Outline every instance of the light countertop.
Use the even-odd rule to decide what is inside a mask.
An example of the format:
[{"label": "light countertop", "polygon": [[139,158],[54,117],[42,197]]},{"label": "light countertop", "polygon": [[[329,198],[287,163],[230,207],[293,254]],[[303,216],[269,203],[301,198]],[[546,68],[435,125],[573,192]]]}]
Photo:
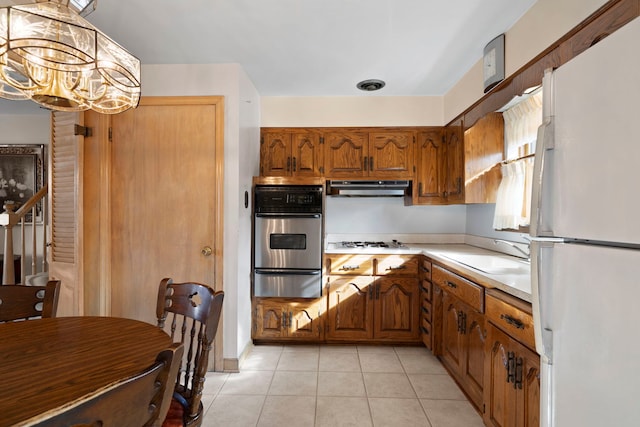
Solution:
[{"label": "light countertop", "polygon": [[433,244],[405,243],[406,248],[386,248],[382,250],[378,248],[338,249],[328,244],[325,250],[326,254],[336,253],[371,254],[422,254],[444,266],[454,269],[487,288],[495,288],[531,303],[530,264],[521,258],[462,243],[446,244]]}]

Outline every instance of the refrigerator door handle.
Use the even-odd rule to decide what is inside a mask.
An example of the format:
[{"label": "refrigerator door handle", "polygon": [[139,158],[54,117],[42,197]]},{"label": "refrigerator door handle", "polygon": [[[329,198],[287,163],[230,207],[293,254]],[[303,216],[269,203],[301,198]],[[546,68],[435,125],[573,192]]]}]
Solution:
[{"label": "refrigerator door handle", "polygon": [[547,151],[554,148],[554,132],[553,99],[553,69],[546,69],[543,80],[543,122],[538,129],[537,134],[532,187],[530,235],[534,237],[547,236],[553,236],[552,230],[544,230],[543,194],[545,167],[547,164]]},{"label": "refrigerator door handle", "polygon": [[[553,350],[552,347],[552,331],[545,327],[548,320],[544,315],[550,312],[550,307],[545,307],[548,300],[547,290],[552,284],[548,283],[548,277],[541,278],[541,260],[543,251],[552,251],[554,243],[542,241],[534,240],[531,243],[531,277],[532,299],[532,312],[534,327],[534,334],[536,350],[541,358],[541,362],[548,364],[552,363]],[[545,268],[549,272],[552,264],[549,261]]]}]

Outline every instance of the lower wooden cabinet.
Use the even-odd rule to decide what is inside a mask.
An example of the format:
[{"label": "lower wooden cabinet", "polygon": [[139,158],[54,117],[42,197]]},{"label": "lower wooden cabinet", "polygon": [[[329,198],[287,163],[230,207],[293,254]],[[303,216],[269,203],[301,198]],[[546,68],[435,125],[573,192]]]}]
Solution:
[{"label": "lower wooden cabinet", "polygon": [[417,278],[387,276],[383,277],[351,276],[332,276],[329,281],[328,292],[328,311],[326,340],[353,341],[372,340],[410,342],[420,341],[419,316],[419,287]]},{"label": "lower wooden cabinet", "polygon": [[487,291],[486,301],[487,333],[484,400],[484,423],[489,426],[510,427],[537,427],[540,423],[540,357],[532,350],[535,348],[532,316],[530,304],[499,291],[491,289]]},{"label": "lower wooden cabinet", "polygon": [[293,339],[297,341],[319,341],[323,339],[323,317],[326,300],[322,298],[311,300],[306,299],[262,298],[256,298],[254,302],[253,318],[253,340],[280,340]]},{"label": "lower wooden cabinet", "polygon": [[476,407],[482,408],[484,377],[485,342],[486,338],[484,315],[478,312],[448,293],[443,291],[442,302],[442,349],[441,360],[448,367],[450,372],[454,375]]},{"label": "lower wooden cabinet", "polygon": [[487,340],[489,352],[488,351],[485,373],[487,379],[484,392],[484,423],[489,426],[504,427],[535,427],[540,425],[540,363],[538,355],[493,325],[489,323]]}]

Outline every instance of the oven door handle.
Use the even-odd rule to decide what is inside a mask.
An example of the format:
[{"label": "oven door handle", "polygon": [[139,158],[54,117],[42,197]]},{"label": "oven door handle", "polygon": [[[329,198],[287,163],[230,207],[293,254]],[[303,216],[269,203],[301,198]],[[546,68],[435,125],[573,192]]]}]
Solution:
[{"label": "oven door handle", "polygon": [[289,213],[257,213],[254,215],[258,218],[321,218],[322,215],[316,213],[312,214],[296,213],[295,214]]},{"label": "oven door handle", "polygon": [[313,270],[291,269],[255,269],[255,274],[278,275],[320,275],[322,270]]}]

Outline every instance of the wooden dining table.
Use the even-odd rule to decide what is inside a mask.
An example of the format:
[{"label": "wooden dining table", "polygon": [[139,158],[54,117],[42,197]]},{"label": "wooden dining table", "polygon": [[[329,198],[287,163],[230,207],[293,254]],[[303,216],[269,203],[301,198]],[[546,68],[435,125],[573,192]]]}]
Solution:
[{"label": "wooden dining table", "polygon": [[73,401],[117,380],[126,378],[142,371],[153,364],[159,352],[171,345],[172,340],[164,331],[152,324],[130,319],[110,317],[61,317],[0,324],[0,427],[11,426],[26,426],[36,423],[40,415]]}]

